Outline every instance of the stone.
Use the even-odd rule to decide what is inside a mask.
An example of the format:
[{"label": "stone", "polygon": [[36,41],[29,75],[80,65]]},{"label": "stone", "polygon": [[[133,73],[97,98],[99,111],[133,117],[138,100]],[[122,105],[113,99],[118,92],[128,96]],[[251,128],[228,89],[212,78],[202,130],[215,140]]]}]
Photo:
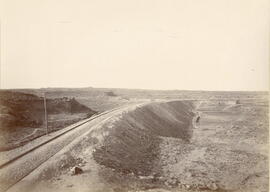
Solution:
[{"label": "stone", "polygon": [[74,167],[72,170],[73,175],[76,175],[84,173],[83,172],[83,170],[82,169],[78,167]]},{"label": "stone", "polygon": [[185,185],[186,189],[191,189],[191,186],[187,184]]},{"label": "stone", "polygon": [[199,123],[200,119],[200,116],[198,116],[196,120],[196,123]]},{"label": "stone", "polygon": [[70,185],[65,186],[69,188],[73,187],[73,184],[68,184]]},{"label": "stone", "polygon": [[209,189],[214,191],[218,189],[218,185],[217,187],[216,183],[212,182],[213,183],[207,184],[207,186]]}]

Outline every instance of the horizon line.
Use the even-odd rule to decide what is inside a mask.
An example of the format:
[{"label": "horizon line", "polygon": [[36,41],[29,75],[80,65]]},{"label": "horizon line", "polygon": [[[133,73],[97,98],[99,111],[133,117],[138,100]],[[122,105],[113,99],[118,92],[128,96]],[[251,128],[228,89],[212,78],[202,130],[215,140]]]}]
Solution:
[{"label": "horizon line", "polygon": [[19,87],[13,88],[0,88],[0,90],[25,90],[23,89],[32,90],[51,89],[85,89],[89,88],[96,89],[119,89],[136,90],[154,91],[196,91],[213,92],[269,92],[269,88],[268,90],[220,90],[194,89],[160,89],[142,88],[138,88],[114,87],[98,87],[88,86],[85,86],[81,87],[43,87],[35,88],[31,87],[17,88]]}]

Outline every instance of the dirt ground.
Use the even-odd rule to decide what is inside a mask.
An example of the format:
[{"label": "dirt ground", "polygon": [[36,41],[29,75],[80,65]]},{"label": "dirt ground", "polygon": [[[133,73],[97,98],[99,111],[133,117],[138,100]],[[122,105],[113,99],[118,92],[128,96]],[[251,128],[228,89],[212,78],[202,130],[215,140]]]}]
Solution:
[{"label": "dirt ground", "polygon": [[[36,95],[6,90],[0,90],[0,151],[7,151],[21,146],[41,136],[46,134],[46,128],[44,106],[44,98]],[[83,105],[73,98],[64,97],[62,98],[55,98],[46,100],[47,106],[46,104],[48,123],[48,132],[52,132],[68,126],[74,123],[90,117],[97,112]]]},{"label": "dirt ground", "polygon": [[165,178],[166,185],[170,187],[184,187],[188,189],[199,190],[239,191],[268,191],[268,135],[267,104],[258,102],[247,102],[237,105],[232,102],[228,101],[226,102],[201,102],[198,106],[197,111],[200,115],[200,121],[195,126],[192,138],[189,143],[184,143],[178,139],[164,138],[161,145],[160,162],[162,169],[162,173]]},{"label": "dirt ground", "polygon": [[[1,130],[0,133],[0,151],[8,151],[13,149],[24,145],[37,138],[46,134],[46,127],[44,126],[42,127],[16,127],[11,130],[13,131],[9,131]],[[89,115],[86,113],[77,113],[75,114],[54,114],[48,115],[48,133],[53,132],[59,130],[75,123],[83,120],[89,118]]]},{"label": "dirt ground", "polygon": [[[267,192],[269,187],[268,150],[268,100],[241,100],[237,104],[235,100],[208,101],[204,100],[186,104],[162,104],[133,109],[133,112],[127,111],[101,124],[88,135],[84,135],[82,139],[51,159],[48,163],[41,166],[36,172],[29,175],[24,181],[37,181],[26,191],[82,191],[99,192],[103,191],[114,192],[128,191],[132,192],[139,191],[157,192],[192,191],[231,191],[240,192],[249,191]],[[190,120],[193,124],[189,127],[191,131],[185,131],[184,137],[175,135],[175,128]],[[137,127],[155,132],[155,137],[150,137],[147,133],[133,132],[139,128]],[[75,166],[82,168],[83,174],[74,175],[72,171]],[[172,135],[160,134],[161,128],[171,130]],[[136,142],[140,142],[149,151],[145,151]],[[166,118],[158,123],[159,115]],[[187,106],[190,112],[183,110]],[[132,140],[133,136],[138,136],[136,140]],[[125,169],[118,169],[124,165]],[[196,122],[199,115],[200,119]],[[149,121],[153,122],[147,125]]]}]

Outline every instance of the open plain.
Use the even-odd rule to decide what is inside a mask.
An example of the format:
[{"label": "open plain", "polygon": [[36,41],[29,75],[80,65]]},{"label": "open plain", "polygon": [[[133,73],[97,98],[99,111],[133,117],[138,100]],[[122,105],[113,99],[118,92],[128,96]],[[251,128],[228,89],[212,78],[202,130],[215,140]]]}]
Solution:
[{"label": "open plain", "polygon": [[[269,130],[268,113],[268,92],[212,92],[190,91],[155,91],[137,90],[84,88],[86,89],[50,89],[46,90],[49,99],[55,99],[64,97],[73,98],[81,104],[97,113],[68,127],[57,129],[49,135],[44,135],[28,141],[24,145],[0,152],[1,163],[12,161],[6,165],[0,167],[1,191],[71,191],[95,192],[102,191],[120,192],[125,191],[158,191],[162,192],[187,191],[232,191],[239,192],[250,191],[267,192],[269,187],[268,150],[268,134]],[[15,94],[20,93],[38,95],[45,90],[12,90]],[[69,120],[70,114],[63,110],[53,116]],[[16,159],[12,160],[18,154],[30,150],[30,152]],[[42,129],[43,125],[41,123],[37,129]]]}]

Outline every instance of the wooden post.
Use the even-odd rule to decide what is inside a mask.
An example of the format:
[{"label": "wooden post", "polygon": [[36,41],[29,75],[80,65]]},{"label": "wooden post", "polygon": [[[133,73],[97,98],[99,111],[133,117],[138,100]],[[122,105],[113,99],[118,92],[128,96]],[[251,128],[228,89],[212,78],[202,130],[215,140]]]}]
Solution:
[{"label": "wooden post", "polygon": [[45,115],[44,113],[45,117],[45,121],[46,133],[48,136],[48,121],[47,110],[46,97],[46,96],[44,91],[44,109]]}]

